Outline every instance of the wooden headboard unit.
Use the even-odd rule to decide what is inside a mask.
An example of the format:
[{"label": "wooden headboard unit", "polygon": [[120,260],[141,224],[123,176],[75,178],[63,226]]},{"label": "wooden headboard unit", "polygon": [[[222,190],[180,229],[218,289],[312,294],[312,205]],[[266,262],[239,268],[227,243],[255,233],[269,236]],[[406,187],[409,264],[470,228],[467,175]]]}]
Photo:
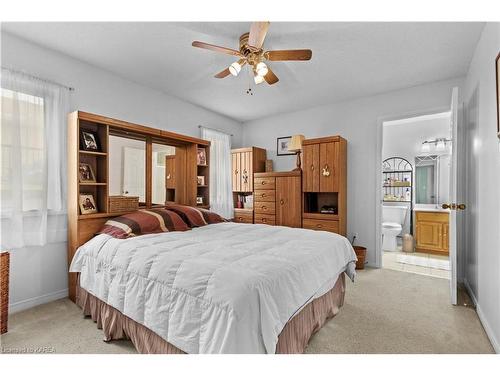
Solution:
[{"label": "wooden headboard unit", "polygon": [[[145,140],[145,163],[146,187],[144,208],[152,208],[152,181],[153,177],[152,164],[152,143],[165,144],[176,147],[175,160],[176,180],[176,190],[175,199],[177,203],[195,206],[197,194],[197,152],[198,148],[204,148],[208,159],[210,142],[201,139],[98,115],[79,111],[75,111],[68,116],[68,214],[68,267],[72,260],[77,248],[89,240],[100,230],[108,218],[124,214],[110,212],[109,205],[109,135]],[[100,148],[98,152],[82,150],[80,146],[80,130],[87,130],[97,135]],[[81,215],[79,205],[79,193],[88,193],[93,195],[99,213]],[[81,161],[90,164],[94,170],[96,182],[79,182],[79,167]],[[75,297],[77,277],[76,273],[69,273],[68,281],[69,298],[75,302]],[[203,205],[208,206],[209,202],[205,201]],[[160,206],[155,203],[154,207]]]}]

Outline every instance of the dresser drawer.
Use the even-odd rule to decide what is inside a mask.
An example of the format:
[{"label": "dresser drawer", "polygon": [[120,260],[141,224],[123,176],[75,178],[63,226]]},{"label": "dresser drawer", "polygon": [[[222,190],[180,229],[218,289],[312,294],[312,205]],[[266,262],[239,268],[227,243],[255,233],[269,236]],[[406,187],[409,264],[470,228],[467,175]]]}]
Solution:
[{"label": "dresser drawer", "polygon": [[253,222],[253,211],[239,211],[235,210],[234,213],[234,217],[233,221],[239,223],[247,223],[252,224]]},{"label": "dresser drawer", "polygon": [[257,190],[264,190],[275,189],[275,177],[255,177],[254,180],[254,189]]},{"label": "dresser drawer", "polygon": [[261,214],[256,213],[255,216],[255,224],[262,224],[275,225],[275,215]]},{"label": "dresser drawer", "polygon": [[258,190],[254,191],[254,204],[260,202],[274,202],[275,200],[275,191],[273,190]]},{"label": "dresser drawer", "polygon": [[275,202],[257,201],[258,202],[254,202],[254,209],[256,214],[275,214]]},{"label": "dresser drawer", "polygon": [[329,220],[307,219],[303,219],[303,228],[308,229],[327,231],[337,233],[339,232],[339,222],[337,221]]}]

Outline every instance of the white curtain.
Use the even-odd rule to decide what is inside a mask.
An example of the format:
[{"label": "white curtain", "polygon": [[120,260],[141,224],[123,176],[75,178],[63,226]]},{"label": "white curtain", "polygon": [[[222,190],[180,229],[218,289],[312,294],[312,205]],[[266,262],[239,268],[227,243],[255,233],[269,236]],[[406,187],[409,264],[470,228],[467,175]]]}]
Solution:
[{"label": "white curtain", "polygon": [[68,106],[68,89],[27,75],[2,68],[1,83],[1,168],[0,176],[1,208],[1,222],[0,245],[4,250],[29,246],[40,246],[50,242],[66,241],[66,133]]},{"label": "white curtain", "polygon": [[231,136],[225,133],[202,127],[201,132],[202,138],[211,142],[210,153],[210,209],[225,218],[231,219],[234,215],[231,173]]}]

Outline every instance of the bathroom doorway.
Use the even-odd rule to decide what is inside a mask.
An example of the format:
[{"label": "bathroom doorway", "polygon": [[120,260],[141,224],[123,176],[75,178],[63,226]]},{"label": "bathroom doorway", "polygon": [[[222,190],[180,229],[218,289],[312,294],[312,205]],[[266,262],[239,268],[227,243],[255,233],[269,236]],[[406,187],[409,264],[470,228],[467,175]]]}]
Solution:
[{"label": "bathroom doorway", "polygon": [[440,206],[449,201],[448,193],[449,189],[451,142],[450,126],[451,111],[382,122],[382,170],[381,225],[382,267],[404,272],[415,273],[438,278],[450,279],[449,238],[449,228],[448,223],[449,211]]}]

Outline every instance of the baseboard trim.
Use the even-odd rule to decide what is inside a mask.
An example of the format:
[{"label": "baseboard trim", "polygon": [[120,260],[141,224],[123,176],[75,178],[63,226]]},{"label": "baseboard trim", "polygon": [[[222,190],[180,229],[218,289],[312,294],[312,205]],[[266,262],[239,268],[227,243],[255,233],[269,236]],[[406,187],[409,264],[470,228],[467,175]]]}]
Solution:
[{"label": "baseboard trim", "polygon": [[481,307],[466,278],[464,278],[463,283],[468,292],[476,307],[476,311],[480,321],[496,353],[500,355],[500,346],[498,341],[482,310]]},{"label": "baseboard trim", "polygon": [[27,309],[59,299],[64,298],[68,296],[68,288],[63,290],[57,291],[39,296],[16,302],[9,305],[9,314],[11,314],[22,311]]}]

